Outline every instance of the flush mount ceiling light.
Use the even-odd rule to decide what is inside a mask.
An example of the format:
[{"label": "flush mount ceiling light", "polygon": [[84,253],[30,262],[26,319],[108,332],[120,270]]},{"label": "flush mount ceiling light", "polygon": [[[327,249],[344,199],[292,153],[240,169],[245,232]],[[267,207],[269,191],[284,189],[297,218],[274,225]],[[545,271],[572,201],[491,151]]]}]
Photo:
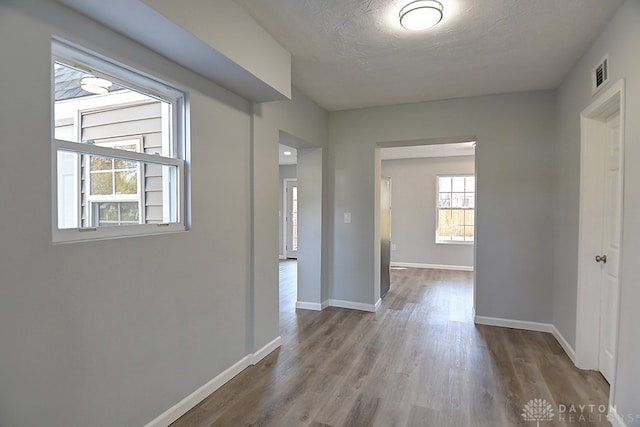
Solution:
[{"label": "flush mount ceiling light", "polygon": [[81,80],[81,89],[87,92],[95,94],[105,94],[109,92],[109,88],[111,87],[113,83],[106,79],[102,78],[89,74],[84,74]]},{"label": "flush mount ceiling light", "polygon": [[290,151],[285,151],[282,153],[286,156],[291,156],[292,154],[292,152]]},{"label": "flush mount ceiling light", "polygon": [[419,0],[417,1],[413,1],[402,8],[399,13],[401,26],[409,30],[423,30],[434,26],[441,21],[443,14],[443,6],[439,1],[433,0]]}]

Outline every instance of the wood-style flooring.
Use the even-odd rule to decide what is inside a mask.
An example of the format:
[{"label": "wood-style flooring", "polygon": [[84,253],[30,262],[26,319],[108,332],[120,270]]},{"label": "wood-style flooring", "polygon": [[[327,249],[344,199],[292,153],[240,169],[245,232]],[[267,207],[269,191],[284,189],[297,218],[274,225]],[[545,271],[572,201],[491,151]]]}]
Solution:
[{"label": "wood-style flooring", "polygon": [[[551,334],[475,325],[472,318],[472,273],[425,269],[391,269],[392,286],[377,313],[370,313],[332,308],[319,312],[295,309],[296,291],[296,261],[285,261],[280,264],[281,290],[280,302],[282,346],[255,366],[249,367],[174,423],[174,427],[183,426],[314,426],[432,426],[437,427],[516,426],[557,426],[608,426],[605,413],[600,413],[608,404],[609,386],[598,372],[577,370]],[[525,405],[535,399],[543,399],[553,410],[553,418],[529,411],[528,420],[524,420]]]}]

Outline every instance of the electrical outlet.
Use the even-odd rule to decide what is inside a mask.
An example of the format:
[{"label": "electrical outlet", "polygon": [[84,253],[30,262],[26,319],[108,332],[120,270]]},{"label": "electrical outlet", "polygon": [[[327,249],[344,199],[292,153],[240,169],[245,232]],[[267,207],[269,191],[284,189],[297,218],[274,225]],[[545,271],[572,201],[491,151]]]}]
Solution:
[{"label": "electrical outlet", "polygon": [[351,223],[351,213],[349,212],[344,212],[344,223]]}]

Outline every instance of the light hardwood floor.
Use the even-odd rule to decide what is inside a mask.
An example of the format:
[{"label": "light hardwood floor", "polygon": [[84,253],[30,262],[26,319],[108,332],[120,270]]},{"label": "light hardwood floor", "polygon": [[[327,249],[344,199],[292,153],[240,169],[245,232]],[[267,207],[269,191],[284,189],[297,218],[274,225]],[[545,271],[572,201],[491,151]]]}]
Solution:
[{"label": "light hardwood floor", "polygon": [[[472,273],[424,269],[392,269],[392,287],[376,314],[332,308],[319,312],[295,310],[296,261],[280,262],[281,286],[281,322],[282,346],[255,366],[248,368],[173,424],[177,426],[336,426],[456,426],[536,426],[536,422],[523,420],[524,405],[534,399],[545,399],[553,408],[553,420],[540,422],[540,426],[610,426],[597,407],[608,403],[608,384],[598,372],[577,370],[551,334],[475,325],[471,316],[472,296]],[[593,411],[587,407],[582,413],[577,405],[595,405]],[[571,405],[576,405],[576,412],[571,412]]]}]

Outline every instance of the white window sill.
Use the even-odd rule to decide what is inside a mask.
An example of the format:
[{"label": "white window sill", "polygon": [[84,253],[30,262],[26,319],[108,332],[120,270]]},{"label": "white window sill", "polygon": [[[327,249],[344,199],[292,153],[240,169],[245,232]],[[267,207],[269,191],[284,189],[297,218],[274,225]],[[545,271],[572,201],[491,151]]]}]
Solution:
[{"label": "white window sill", "polygon": [[434,242],[438,245],[442,244],[443,245],[467,245],[471,246],[474,245],[475,241],[452,241],[446,240],[448,241],[442,240],[437,240]]},{"label": "white window sill", "polygon": [[180,233],[188,230],[183,224],[174,223],[172,224],[155,224],[90,228],[80,229],[54,229],[52,239],[54,244],[61,244],[79,242],[106,240],[146,236],[163,234]]}]

